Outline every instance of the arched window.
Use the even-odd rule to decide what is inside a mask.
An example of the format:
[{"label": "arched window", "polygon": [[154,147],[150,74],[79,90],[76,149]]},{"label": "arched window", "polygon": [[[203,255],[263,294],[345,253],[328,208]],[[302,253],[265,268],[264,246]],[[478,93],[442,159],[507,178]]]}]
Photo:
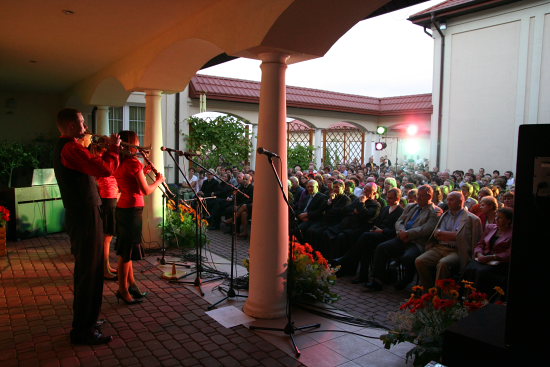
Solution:
[{"label": "arched window", "polygon": [[333,125],[328,129],[323,130],[323,165],[351,164],[350,163],[360,164],[364,163],[364,156],[365,134],[361,129],[347,122],[340,122]]},{"label": "arched window", "polygon": [[313,137],[314,129],[310,128],[307,124],[299,120],[291,120],[287,125],[288,130],[287,133],[287,142],[288,148],[294,148],[299,145],[306,146],[313,146]]}]

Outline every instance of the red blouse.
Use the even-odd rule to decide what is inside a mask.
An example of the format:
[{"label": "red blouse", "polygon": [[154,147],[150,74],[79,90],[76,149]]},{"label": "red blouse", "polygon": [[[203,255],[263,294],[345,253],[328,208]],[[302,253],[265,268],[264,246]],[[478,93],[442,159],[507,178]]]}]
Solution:
[{"label": "red blouse", "polygon": [[143,194],[139,186],[137,178],[140,171],[142,171],[144,166],[136,157],[125,159],[115,172],[114,176],[118,185],[118,187],[121,193],[120,197],[117,203],[117,207],[121,208],[142,207],[144,206],[144,201]]},{"label": "red blouse", "polygon": [[114,199],[118,198],[119,191],[116,179],[113,175],[108,177],[101,177],[97,178],[100,196],[102,198],[110,199]]}]

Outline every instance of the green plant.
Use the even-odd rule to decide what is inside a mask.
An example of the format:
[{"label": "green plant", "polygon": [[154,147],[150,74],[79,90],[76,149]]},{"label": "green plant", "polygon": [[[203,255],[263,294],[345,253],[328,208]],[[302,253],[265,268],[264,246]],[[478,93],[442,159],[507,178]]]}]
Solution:
[{"label": "green plant", "polygon": [[[180,204],[176,207],[174,201],[170,200],[167,205],[167,209],[165,217],[164,223],[159,224],[162,234],[169,245],[173,245],[179,248],[194,248],[196,243],[196,210],[184,204]],[[201,236],[201,244],[205,244],[208,240],[207,235],[207,221],[199,217],[198,222],[200,226]]]},{"label": "green plant", "polygon": [[308,146],[298,145],[293,148],[289,147],[287,151],[287,167],[292,168],[298,166],[298,165],[305,168],[310,166],[309,165],[313,159],[313,155],[316,148],[312,146]]},{"label": "green plant", "polygon": [[340,267],[332,268],[328,262],[320,252],[315,250],[308,244],[303,245],[293,239],[292,244],[292,261],[290,265],[294,267],[289,274],[289,282],[292,282],[291,297],[297,301],[314,301],[326,303],[331,303],[336,301],[340,298],[336,293],[332,292],[331,287],[336,283],[336,273]]},{"label": "green plant", "polygon": [[[416,344],[406,355],[407,359],[413,357],[415,366],[423,366],[432,360],[439,361],[442,353],[443,333],[447,328],[457,321],[465,317],[471,312],[485,306],[491,301],[485,293],[478,292],[471,282],[463,281],[465,286],[461,287],[452,279],[444,279],[436,282],[436,286],[427,290],[420,286],[415,286],[409,300],[401,306],[399,311],[390,314],[390,320],[396,325],[395,329],[380,337],[387,350],[393,345],[403,342],[410,342]],[[500,287],[495,287],[495,293],[494,297],[505,294]]]},{"label": "green plant", "polygon": [[[336,283],[336,273],[340,267],[332,268],[324,257],[319,251],[315,251],[309,244],[302,245],[294,238],[292,242],[292,261],[290,265],[293,267],[291,272],[289,268],[288,282],[292,285],[290,297],[296,302],[316,302],[331,303],[341,299],[338,295],[331,291],[331,287]],[[247,270],[249,270],[250,264],[250,260],[247,258],[242,261]]]},{"label": "green plant", "polygon": [[215,167],[221,164],[235,166],[243,166],[248,161],[252,148],[250,132],[248,126],[249,122],[229,115],[222,115],[213,119],[209,118],[204,119],[197,117],[191,117],[187,120],[190,126],[190,133],[187,137],[188,143],[188,150],[202,153],[199,160],[202,165],[206,167]]},{"label": "green plant", "polygon": [[23,143],[12,141],[0,141],[0,186],[11,186],[12,181],[13,171],[18,168],[26,167],[30,169],[54,167],[52,158],[54,141],[39,136],[29,143]]}]

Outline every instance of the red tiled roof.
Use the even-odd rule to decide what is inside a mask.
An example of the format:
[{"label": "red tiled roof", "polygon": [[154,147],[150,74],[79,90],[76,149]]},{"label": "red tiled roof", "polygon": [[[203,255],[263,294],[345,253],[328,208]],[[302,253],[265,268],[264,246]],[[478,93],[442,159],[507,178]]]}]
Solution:
[{"label": "red tiled roof", "polygon": [[[432,114],[431,94],[426,94],[380,98],[340,93],[308,88],[287,86],[287,106],[294,107],[376,115],[396,115],[407,113],[419,113]],[[198,98],[201,94],[205,93],[208,99],[253,103],[259,103],[260,86],[259,82],[238,79],[204,75],[197,75],[190,81],[190,98]]]},{"label": "red tiled roof", "polygon": [[441,3],[414,14],[409,17],[408,20],[419,25],[426,26],[430,24],[431,20],[432,13],[436,19],[444,18],[445,19],[479,11],[503,5],[521,0],[448,0]]}]

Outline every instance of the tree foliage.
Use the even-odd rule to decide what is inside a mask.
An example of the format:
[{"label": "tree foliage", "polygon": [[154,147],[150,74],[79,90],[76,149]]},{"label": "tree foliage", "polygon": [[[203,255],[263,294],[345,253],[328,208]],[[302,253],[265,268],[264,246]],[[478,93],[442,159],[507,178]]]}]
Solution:
[{"label": "tree foliage", "polygon": [[313,155],[315,148],[311,146],[296,145],[294,148],[288,147],[287,154],[287,164],[290,169],[298,165],[304,169],[308,168],[310,163],[313,159]]},{"label": "tree foliage", "polygon": [[248,126],[249,122],[229,115],[224,115],[213,118],[207,118],[191,117],[188,119],[190,133],[187,137],[189,151],[198,152],[202,155],[197,159],[204,167],[214,168],[219,165],[242,167],[249,159],[251,151],[251,134]]}]

